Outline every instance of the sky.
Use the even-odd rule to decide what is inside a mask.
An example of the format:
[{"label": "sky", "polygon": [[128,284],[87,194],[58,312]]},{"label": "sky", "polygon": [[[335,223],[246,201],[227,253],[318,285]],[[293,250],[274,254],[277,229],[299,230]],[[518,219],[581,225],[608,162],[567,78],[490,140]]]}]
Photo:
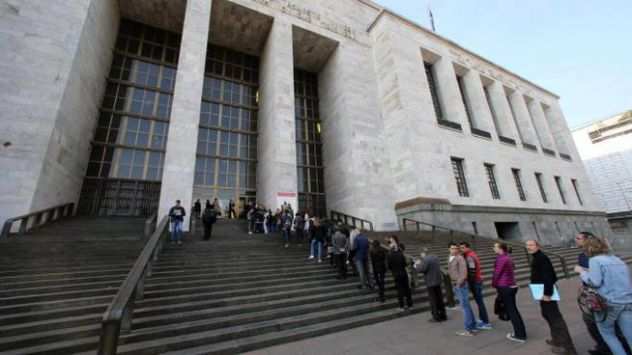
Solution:
[{"label": "sky", "polygon": [[380,4],[430,29],[428,6],[432,9],[437,33],[497,64],[558,95],[565,116],[571,129],[586,123],[632,109],[632,0],[407,0],[375,0]]}]

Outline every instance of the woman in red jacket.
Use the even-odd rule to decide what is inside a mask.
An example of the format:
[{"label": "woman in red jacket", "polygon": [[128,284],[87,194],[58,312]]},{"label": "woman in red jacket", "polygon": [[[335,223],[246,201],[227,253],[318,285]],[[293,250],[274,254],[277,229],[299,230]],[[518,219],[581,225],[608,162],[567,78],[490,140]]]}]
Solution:
[{"label": "woman in red jacket", "polygon": [[506,244],[498,242],[494,244],[494,250],[497,255],[494,267],[492,282],[492,287],[496,288],[497,292],[503,303],[506,311],[512,323],[514,329],[514,333],[508,333],[506,337],[512,341],[523,343],[526,341],[526,332],[524,323],[516,305],[516,296],[518,287],[515,281],[514,270],[514,264],[509,254],[509,249]]}]

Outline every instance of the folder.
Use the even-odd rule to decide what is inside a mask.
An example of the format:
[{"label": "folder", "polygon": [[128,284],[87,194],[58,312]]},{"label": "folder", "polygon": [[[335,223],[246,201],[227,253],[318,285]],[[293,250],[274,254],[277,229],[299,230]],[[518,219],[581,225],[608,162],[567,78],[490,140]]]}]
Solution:
[{"label": "folder", "polygon": [[[530,284],[529,286],[534,300],[538,301],[542,300],[542,299],[544,295],[544,284]],[[554,285],[553,294],[551,297],[552,302],[553,301],[560,301],[560,294],[559,294],[557,286]]]}]

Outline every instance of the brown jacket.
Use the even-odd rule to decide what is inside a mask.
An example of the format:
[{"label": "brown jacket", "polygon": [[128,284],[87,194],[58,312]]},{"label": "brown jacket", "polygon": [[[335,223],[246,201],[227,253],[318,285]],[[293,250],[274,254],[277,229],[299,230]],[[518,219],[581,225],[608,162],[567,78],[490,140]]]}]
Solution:
[{"label": "brown jacket", "polygon": [[448,267],[448,271],[453,284],[461,288],[467,280],[467,266],[465,260],[462,255],[457,255],[449,262]]}]

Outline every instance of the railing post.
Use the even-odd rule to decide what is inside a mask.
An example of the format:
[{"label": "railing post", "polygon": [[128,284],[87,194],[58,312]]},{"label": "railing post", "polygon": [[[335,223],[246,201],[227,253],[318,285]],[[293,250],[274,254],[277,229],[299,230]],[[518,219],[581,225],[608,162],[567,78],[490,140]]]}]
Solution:
[{"label": "railing post", "polygon": [[18,232],[18,234],[22,234],[26,233],[28,227],[29,221],[31,217],[27,216],[27,217],[20,219],[20,224]]},{"label": "railing post", "polygon": [[436,226],[433,225],[432,227],[432,231],[431,238],[433,242],[435,238],[435,236]]},{"label": "railing post", "polygon": [[451,308],[456,306],[456,304],[454,296],[454,292],[452,287],[452,283],[450,277],[446,274],[442,272],[444,286],[446,293],[446,305]]},{"label": "railing post", "polygon": [[128,304],[123,311],[123,315],[121,321],[121,330],[123,333],[127,333],[131,332],[132,328],[133,311],[135,299],[136,295],[133,295],[130,300]]},{"label": "railing post", "polygon": [[144,299],[144,284],[148,269],[151,262],[145,267],[145,268],[136,286],[135,293],[135,299],[141,301]]},{"label": "railing post", "polygon": [[120,322],[111,321],[102,323],[102,330],[100,339],[99,344],[98,355],[115,355],[117,351],[118,340],[120,332]]}]

